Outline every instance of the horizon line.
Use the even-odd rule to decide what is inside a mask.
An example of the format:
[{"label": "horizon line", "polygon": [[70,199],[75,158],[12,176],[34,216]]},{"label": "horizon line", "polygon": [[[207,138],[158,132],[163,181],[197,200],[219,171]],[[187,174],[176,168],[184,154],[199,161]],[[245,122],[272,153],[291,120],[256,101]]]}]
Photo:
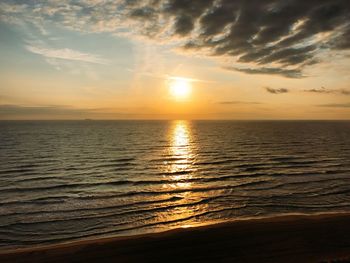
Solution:
[{"label": "horizon line", "polygon": [[84,119],[0,119],[0,121],[87,121],[85,122],[94,121],[350,121],[350,117],[349,119],[95,119],[88,118]]}]

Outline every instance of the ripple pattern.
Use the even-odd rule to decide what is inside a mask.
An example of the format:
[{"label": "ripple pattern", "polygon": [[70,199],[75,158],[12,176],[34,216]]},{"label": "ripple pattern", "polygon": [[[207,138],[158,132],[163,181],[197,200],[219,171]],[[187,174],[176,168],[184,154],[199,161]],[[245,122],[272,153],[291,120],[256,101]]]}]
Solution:
[{"label": "ripple pattern", "polygon": [[165,230],[185,226],[207,224],[238,219],[294,213],[310,213],[350,211],[350,122],[322,121],[257,121],[253,122],[217,121],[1,121],[0,129],[0,249],[21,247],[119,235],[128,235]]}]

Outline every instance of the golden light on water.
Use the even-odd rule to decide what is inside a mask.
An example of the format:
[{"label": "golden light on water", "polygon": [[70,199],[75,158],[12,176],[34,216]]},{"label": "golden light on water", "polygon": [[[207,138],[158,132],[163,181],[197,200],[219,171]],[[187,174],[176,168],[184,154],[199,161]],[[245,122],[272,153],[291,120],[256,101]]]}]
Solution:
[{"label": "golden light on water", "polygon": [[171,170],[174,172],[184,171],[191,168],[191,161],[193,157],[191,146],[191,137],[189,125],[187,121],[176,121],[174,125],[172,137],[171,151],[173,158],[177,160],[174,162]]},{"label": "golden light on water", "polygon": [[172,161],[166,163],[165,169],[168,173],[175,174],[170,176],[174,183],[175,184],[167,185],[173,188],[183,188],[191,186],[191,182],[185,182],[192,177],[191,172],[193,169],[192,164],[194,156],[191,143],[192,141],[190,127],[189,122],[185,121],[175,121],[171,127],[169,136],[170,144],[167,154]]},{"label": "golden light on water", "polygon": [[[167,180],[173,181],[162,186],[168,190],[175,190],[182,189],[186,191],[182,192],[174,193],[174,195],[181,198],[181,200],[178,207],[174,208],[168,213],[162,216],[162,221],[171,221],[182,220],[188,218],[188,220],[176,223],[176,227],[180,227],[185,228],[202,225],[204,223],[195,217],[195,215],[207,210],[207,203],[192,205],[201,200],[204,196],[190,190],[196,188],[196,183],[190,180],[196,178],[196,169],[194,164],[196,153],[195,141],[193,135],[191,122],[182,120],[172,122],[169,132],[169,142],[170,144],[166,154],[170,161],[166,163],[164,167],[167,174]],[[188,206],[184,206],[184,204],[188,204]]]},{"label": "golden light on water", "polygon": [[171,96],[178,100],[182,100],[187,99],[190,95],[192,87],[191,86],[191,80],[185,78],[177,77],[172,77],[170,78],[169,79],[169,87]]},{"label": "golden light on water", "polygon": [[[170,161],[166,163],[164,167],[167,174],[166,176],[168,180],[172,181],[172,183],[165,184],[162,186],[168,190],[187,189],[190,191],[175,193],[176,196],[181,198],[179,207],[173,208],[170,213],[163,216],[162,220],[171,221],[181,220],[185,218],[189,218],[195,215],[198,208],[192,207],[191,206],[187,207],[182,205],[189,203],[196,202],[198,198],[195,193],[194,193],[189,190],[193,187],[191,180],[195,174],[195,170],[193,166],[194,158],[193,141],[190,122],[181,120],[178,121],[174,121],[171,125],[168,136],[169,140],[169,147],[166,153]],[[184,222],[179,222],[176,227],[191,227],[193,223],[189,222],[183,223]]]}]

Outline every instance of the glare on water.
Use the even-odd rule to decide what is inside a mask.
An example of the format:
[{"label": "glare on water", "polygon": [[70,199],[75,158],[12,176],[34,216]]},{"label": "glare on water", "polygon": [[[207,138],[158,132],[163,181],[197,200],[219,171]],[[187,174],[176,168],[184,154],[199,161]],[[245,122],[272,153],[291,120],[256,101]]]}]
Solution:
[{"label": "glare on water", "polygon": [[174,185],[171,187],[190,187],[192,183],[188,182],[183,182],[191,178],[191,174],[185,172],[191,171],[192,167],[193,157],[193,152],[191,144],[191,133],[188,121],[175,121],[172,126],[170,133],[170,148],[168,153],[173,161],[168,164],[166,168],[167,172],[174,173],[171,179],[174,181]]},{"label": "glare on water", "polygon": [[[195,176],[196,172],[193,165],[195,154],[193,144],[194,144],[192,135],[190,122],[181,120],[182,121],[174,121],[169,130],[169,146],[166,153],[170,161],[164,163],[164,169],[167,174],[167,178],[174,182],[172,183],[163,185],[163,188],[169,190],[186,189],[190,189],[194,187],[191,181]],[[205,209],[206,204],[199,204],[191,209],[180,204],[169,213],[159,215],[162,219],[171,222],[180,221],[177,227],[189,227],[193,225],[186,222],[186,223],[182,225],[182,219],[194,217],[196,213]],[[181,203],[183,204],[195,202],[200,199],[197,193],[189,191],[186,191],[181,193],[177,193],[176,196],[181,198]],[[201,222],[196,222],[197,224]]]}]

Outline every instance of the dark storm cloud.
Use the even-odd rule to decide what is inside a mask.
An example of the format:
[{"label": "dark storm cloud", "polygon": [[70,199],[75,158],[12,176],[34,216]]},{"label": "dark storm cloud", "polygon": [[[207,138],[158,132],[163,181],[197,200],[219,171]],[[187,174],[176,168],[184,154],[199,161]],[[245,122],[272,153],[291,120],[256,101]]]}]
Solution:
[{"label": "dark storm cloud", "polygon": [[279,94],[288,93],[289,91],[288,89],[284,88],[275,89],[270,87],[265,87],[265,90],[270,93],[273,94]]}]

